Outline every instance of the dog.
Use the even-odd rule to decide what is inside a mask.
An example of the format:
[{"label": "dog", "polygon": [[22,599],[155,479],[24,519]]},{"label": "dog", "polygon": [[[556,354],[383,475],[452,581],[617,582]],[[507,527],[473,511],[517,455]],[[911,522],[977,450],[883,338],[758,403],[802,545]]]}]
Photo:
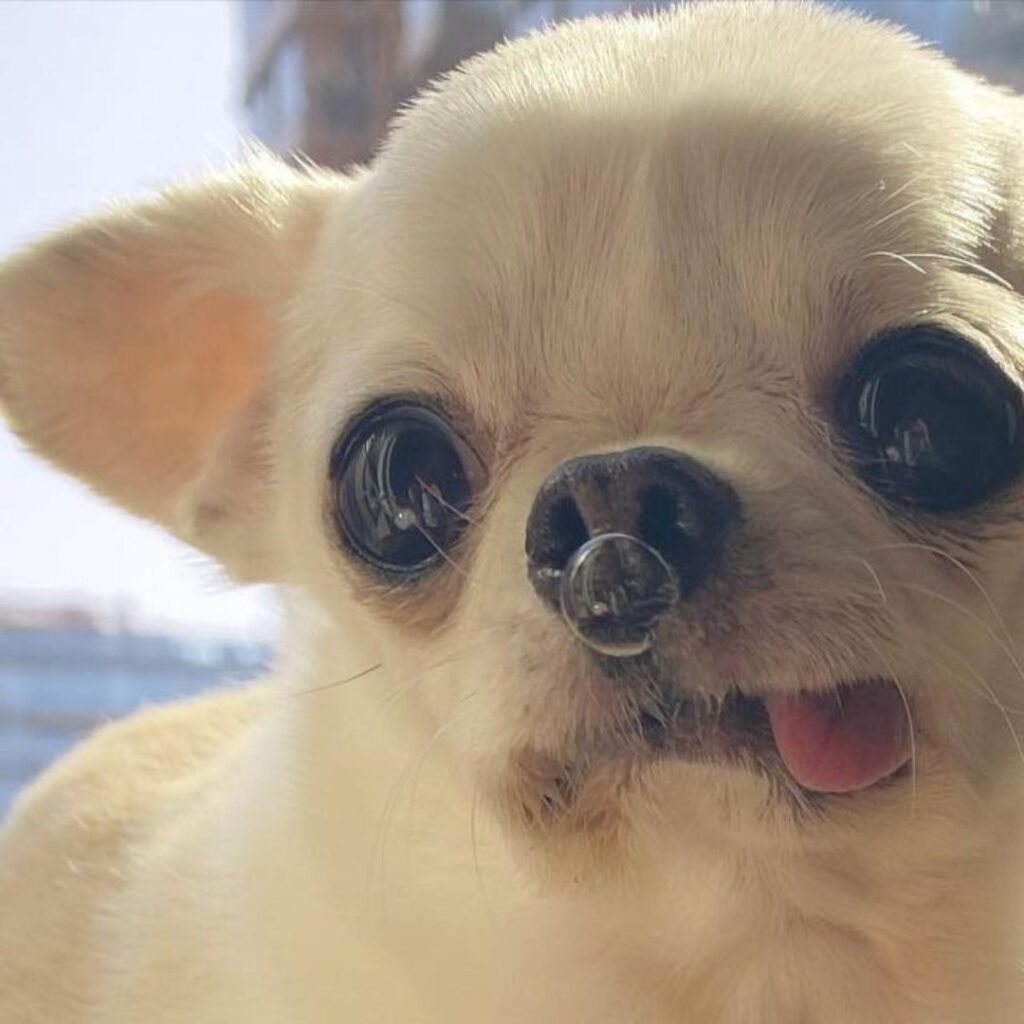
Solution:
[{"label": "dog", "polygon": [[337,175],[254,155],[239,168],[108,209],[12,256],[0,272],[0,398],[13,427],[34,451],[212,557],[235,579],[275,582],[286,598],[287,638],[270,680],[139,713],[104,728],[32,784],[17,802],[0,838],[0,1018],[7,1024],[319,1024],[332,1021],[670,1024],[1003,1024],[1024,1019],[1021,966],[1024,452],[1024,101],[969,75],[894,27],[812,5],[719,2],[560,25],[469,61],[402,112],[372,166]]}]

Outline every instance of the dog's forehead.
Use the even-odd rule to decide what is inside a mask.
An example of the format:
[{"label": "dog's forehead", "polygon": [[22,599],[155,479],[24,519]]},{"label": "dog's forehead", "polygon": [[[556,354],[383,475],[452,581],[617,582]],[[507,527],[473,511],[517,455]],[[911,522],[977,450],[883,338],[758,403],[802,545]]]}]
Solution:
[{"label": "dog's forehead", "polygon": [[[706,24],[720,15],[602,23],[529,41],[517,60],[515,46],[435,93],[401,125],[377,170],[371,212],[369,274],[400,286],[390,321],[395,336],[414,339],[415,356],[404,361],[432,366],[437,375],[507,412],[520,395],[561,404],[568,390],[644,410],[679,399],[672,386],[699,391],[713,380],[823,372],[850,346],[923,302],[912,268],[892,266],[899,255],[916,252],[970,253],[978,244],[995,200],[984,176],[992,156],[963,111],[967,86],[948,66],[892,32],[802,9],[797,17],[734,17],[720,38]],[[841,45],[860,52],[859,71],[839,87],[824,71],[830,59],[814,48]],[[897,80],[871,71],[871,62],[898,59]],[[716,43],[729,45],[729,57],[715,65],[705,51]],[[926,102],[917,97],[915,74],[933,78]],[[786,39],[781,53],[764,41]]]}]

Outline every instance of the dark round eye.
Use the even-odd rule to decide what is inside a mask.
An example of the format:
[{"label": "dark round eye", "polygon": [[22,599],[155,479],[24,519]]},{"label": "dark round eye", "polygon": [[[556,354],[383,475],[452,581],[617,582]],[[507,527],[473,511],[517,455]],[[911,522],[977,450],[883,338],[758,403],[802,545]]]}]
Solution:
[{"label": "dark round eye", "polygon": [[475,454],[440,415],[421,405],[399,399],[372,407],[349,427],[332,454],[330,472],[334,495],[335,518],[343,541],[358,557],[384,573],[408,579],[420,575],[443,561],[468,523],[467,514],[480,470]]},{"label": "dark round eye", "polygon": [[839,416],[851,442],[863,477],[882,497],[909,505],[938,510],[966,508],[984,499],[1010,480],[1022,466],[1022,405],[1020,392],[997,365],[962,338],[938,328],[924,326],[902,329],[879,340],[865,352],[840,391]]}]

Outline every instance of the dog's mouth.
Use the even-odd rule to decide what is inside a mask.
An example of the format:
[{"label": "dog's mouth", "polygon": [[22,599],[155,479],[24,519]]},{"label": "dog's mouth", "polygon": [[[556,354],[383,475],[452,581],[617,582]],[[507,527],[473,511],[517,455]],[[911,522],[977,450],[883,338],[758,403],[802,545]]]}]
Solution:
[{"label": "dog's mouth", "polygon": [[895,775],[911,761],[912,749],[909,708],[897,683],[880,677],[845,682],[828,690],[755,695],[734,691],[714,700],[685,696],[656,701],[639,711],[641,749],[648,756],[731,763],[785,771],[800,788],[812,793],[843,794],[866,790]]},{"label": "dog's mouth", "polygon": [[524,746],[516,752],[511,789],[502,793],[507,805],[530,830],[560,828],[585,834],[592,843],[619,835],[618,798],[655,766],[677,761],[760,775],[769,780],[776,796],[845,798],[905,777],[913,755],[909,709],[896,682],[883,678],[867,678],[836,684],[826,691],[768,692],[761,694],[737,690],[715,696],[654,683],[648,664],[641,698],[636,680],[602,678],[618,691],[619,701],[602,700],[609,714],[578,729],[566,747],[557,753]]}]

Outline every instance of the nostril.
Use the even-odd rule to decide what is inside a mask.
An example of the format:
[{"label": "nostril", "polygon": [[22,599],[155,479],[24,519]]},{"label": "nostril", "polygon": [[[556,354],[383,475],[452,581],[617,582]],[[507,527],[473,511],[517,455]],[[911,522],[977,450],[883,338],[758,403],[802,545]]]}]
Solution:
[{"label": "nostril", "polygon": [[683,497],[667,487],[654,485],[643,489],[638,498],[638,536],[668,562],[678,572],[680,585],[685,592],[688,588],[688,582],[692,579],[697,546]]},{"label": "nostril", "polygon": [[639,510],[638,533],[641,538],[656,549],[661,550],[663,546],[671,544],[680,532],[679,517],[680,510],[677,497],[664,487],[652,486],[642,491],[638,497]]},{"label": "nostril", "polygon": [[543,521],[537,524],[533,534],[534,543],[528,553],[531,561],[536,565],[560,571],[565,567],[573,555],[589,538],[589,532],[573,496],[567,495],[552,503],[547,509]]},{"label": "nostril", "polygon": [[643,490],[639,496],[638,535],[642,540],[656,550],[676,572],[683,593],[689,592],[703,575],[705,558],[700,526],[686,496],[663,486],[652,486]]},{"label": "nostril", "polygon": [[559,589],[564,571],[576,551],[589,540],[589,531],[574,497],[563,483],[541,491],[527,524],[526,549],[529,576],[538,595],[553,609],[559,608]]}]

